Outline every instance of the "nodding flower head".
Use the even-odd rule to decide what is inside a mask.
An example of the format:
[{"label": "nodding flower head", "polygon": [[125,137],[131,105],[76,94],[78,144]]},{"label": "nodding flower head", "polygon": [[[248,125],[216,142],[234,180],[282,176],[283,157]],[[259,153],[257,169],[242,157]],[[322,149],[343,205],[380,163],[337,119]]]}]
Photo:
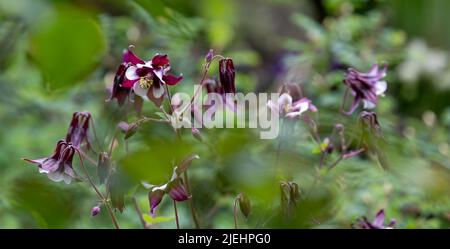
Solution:
[{"label": "nodding flower head", "polygon": [[[135,94],[145,99],[149,99],[159,106],[165,93],[164,84],[171,85],[175,85],[183,79],[183,75],[177,76],[167,74],[170,70],[170,62],[168,56],[157,54],[149,61],[145,61],[139,58],[131,51],[131,47],[123,53],[123,63],[125,67],[125,77],[120,82],[120,87],[132,89]],[[117,77],[122,74],[118,74]]]},{"label": "nodding flower head", "polygon": [[100,206],[96,206],[92,208],[91,211],[91,216],[95,216],[99,214],[101,211],[101,210]]},{"label": "nodding flower head", "polygon": [[317,109],[312,103],[312,101],[305,97],[300,99],[294,102],[292,98],[288,93],[283,93],[278,99],[276,104],[271,100],[268,101],[267,105],[271,110],[271,111],[288,118],[294,119],[299,117],[305,112],[309,110],[313,112],[317,111]]},{"label": "nodding flower head", "polygon": [[368,229],[393,229],[395,226],[396,222],[393,218],[386,227],[384,224],[385,218],[385,213],[383,209],[381,209],[376,215],[375,219],[371,222],[364,215],[362,218],[358,218],[357,220],[357,224],[353,224],[352,226],[353,228]]},{"label": "nodding flower head", "polygon": [[359,104],[362,102],[365,109],[374,109],[378,103],[378,96],[383,96],[387,88],[387,83],[381,79],[386,76],[387,66],[386,64],[381,68],[376,64],[371,67],[368,73],[363,73],[356,70],[357,69],[350,68],[345,76],[344,83],[350,89],[354,99],[348,111],[343,113],[347,115],[352,114]]},{"label": "nodding flower head", "polygon": [[72,166],[73,157],[76,152],[76,149],[71,143],[64,140],[60,140],[57,144],[54,152],[51,156],[43,158],[31,160],[32,159],[22,159],[24,160],[38,165],[39,172],[47,174],[48,178],[56,182],[64,181],[68,185],[72,179],[76,177],[75,173]]},{"label": "nodding flower head", "polygon": [[91,147],[90,139],[88,133],[89,129],[89,125],[91,118],[91,114],[88,112],[76,112],[74,113],[73,114],[72,119],[69,126],[66,137],[66,141],[71,143],[74,147],[80,148],[84,141],[88,149]]},{"label": "nodding flower head", "polygon": [[224,58],[219,61],[219,77],[222,88],[223,86],[224,93],[236,93],[235,82],[235,71],[232,59],[230,58]]},{"label": "nodding flower head", "polygon": [[147,183],[143,183],[144,187],[151,189],[148,195],[150,207],[150,215],[154,216],[157,207],[160,203],[166,194],[170,196],[173,200],[178,201],[183,201],[187,200],[191,198],[182,180],[181,176],[187,169],[190,165],[194,159],[200,158],[196,155],[191,155],[182,161],[179,166],[175,167],[171,179],[167,183],[160,185],[151,185]]}]

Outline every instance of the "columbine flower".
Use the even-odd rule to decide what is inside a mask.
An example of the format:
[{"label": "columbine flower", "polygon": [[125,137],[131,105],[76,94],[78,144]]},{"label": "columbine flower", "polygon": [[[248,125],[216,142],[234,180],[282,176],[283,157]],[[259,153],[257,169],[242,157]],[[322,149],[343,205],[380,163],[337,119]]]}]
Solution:
[{"label": "columbine flower", "polygon": [[123,81],[122,86],[126,88],[132,88],[135,94],[143,98],[152,100],[155,104],[160,105],[165,92],[164,84],[170,85],[174,85],[181,81],[183,77],[182,75],[178,76],[168,75],[170,68],[170,62],[167,55],[156,54],[151,61],[145,61],[139,58],[129,49],[124,54],[123,60],[128,66],[125,72],[125,78]]},{"label": "columbine flower", "polygon": [[294,102],[291,96],[287,93],[283,93],[278,99],[277,103],[275,103],[271,100],[268,101],[267,106],[274,112],[285,117],[292,118],[296,118],[301,116],[301,114],[309,110],[314,112],[318,110],[317,109],[308,98],[302,98]]},{"label": "columbine flower", "polygon": [[196,155],[191,155],[182,162],[179,166],[174,168],[172,176],[170,180],[166,184],[156,186],[143,182],[144,187],[151,189],[148,195],[150,207],[150,213],[153,217],[155,214],[155,210],[162,200],[165,194],[168,194],[173,200],[178,201],[184,201],[189,199],[192,197],[188,193],[181,177],[193,160],[200,158]]},{"label": "columbine flower", "polygon": [[233,62],[231,58],[224,58],[226,59],[221,59],[219,62],[219,77],[221,85],[223,89],[224,93],[236,93],[235,82],[235,72]]},{"label": "columbine flower", "polygon": [[48,178],[56,182],[64,181],[68,185],[72,179],[76,177],[75,173],[72,166],[73,157],[77,149],[69,142],[63,140],[59,140],[57,144],[56,148],[53,154],[49,157],[38,159],[31,160],[29,159],[22,159],[24,160],[38,165],[39,172],[47,174]]},{"label": "columbine flower", "polygon": [[66,141],[71,143],[71,144],[79,149],[83,142],[85,142],[87,146],[87,148],[91,148],[90,140],[88,135],[89,125],[91,118],[91,114],[88,112],[74,112],[72,118],[66,137]]},{"label": "columbine flower", "polygon": [[385,65],[381,70],[377,64],[376,64],[371,67],[368,73],[362,73],[352,68],[348,69],[348,71],[343,82],[349,87],[354,98],[349,110],[344,114],[348,115],[352,114],[357,107],[360,103],[362,101],[365,109],[371,109],[375,108],[378,102],[378,97],[379,95],[383,96],[387,88],[387,82],[380,80],[386,76],[387,65]]},{"label": "columbine flower", "polygon": [[384,226],[385,217],[385,213],[383,208],[376,215],[375,220],[374,218],[373,222],[368,221],[368,220],[365,216],[357,219],[357,224],[355,225],[351,225],[355,228],[366,229],[393,229],[396,223],[395,219],[391,219],[391,220],[387,226]]}]

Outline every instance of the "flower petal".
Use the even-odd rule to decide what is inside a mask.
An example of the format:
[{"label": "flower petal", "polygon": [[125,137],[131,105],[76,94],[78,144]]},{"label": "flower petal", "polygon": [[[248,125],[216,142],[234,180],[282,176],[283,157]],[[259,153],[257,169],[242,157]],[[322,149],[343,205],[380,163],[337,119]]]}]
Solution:
[{"label": "flower petal", "polygon": [[149,192],[148,196],[150,207],[150,213],[153,217],[155,215],[155,211],[157,207],[160,203],[161,202],[164,195],[164,191],[159,189],[155,189],[155,187],[153,190]]},{"label": "flower petal", "polygon": [[131,63],[135,65],[138,64],[144,64],[145,62],[139,58],[129,49],[127,49],[123,54],[123,61],[126,63]]},{"label": "flower petal", "polygon": [[289,95],[285,93],[281,95],[278,100],[278,106],[281,107],[280,109],[282,109],[282,107],[286,105],[291,106],[292,104],[292,97]]},{"label": "flower petal", "polygon": [[384,93],[387,89],[387,82],[385,81],[378,81],[375,85],[376,95],[383,95]]},{"label": "flower petal", "polygon": [[158,87],[154,86],[152,88],[153,96],[158,99],[162,97],[165,91],[163,87],[162,86]]},{"label": "flower petal", "polygon": [[136,72],[138,68],[135,66],[130,66],[126,71],[125,73],[126,79],[131,80],[135,80],[139,79],[139,77],[137,73]]},{"label": "flower petal", "polygon": [[139,83],[135,83],[133,87],[133,89],[134,93],[144,99],[147,99],[147,94],[149,90],[150,89],[145,89],[141,87]]},{"label": "flower petal", "polygon": [[363,105],[364,109],[374,109],[376,106],[376,104],[370,101],[364,99],[363,101]]},{"label": "flower petal", "polygon": [[188,194],[186,189],[181,179],[182,178],[176,178],[176,179],[169,183],[168,189],[168,193],[171,198],[176,201],[184,201],[190,198],[191,196]]},{"label": "flower petal", "polygon": [[165,83],[169,85],[175,85],[183,79],[183,75],[178,76],[170,75],[163,75],[162,78]]},{"label": "flower petal", "polygon": [[165,55],[156,54],[152,59],[152,64],[153,68],[158,68],[168,66],[170,62],[168,57],[169,56]]},{"label": "flower petal", "polygon": [[376,216],[372,224],[373,224],[373,226],[381,228],[383,227],[383,225],[385,218],[385,214],[384,209],[381,209],[376,215]]}]

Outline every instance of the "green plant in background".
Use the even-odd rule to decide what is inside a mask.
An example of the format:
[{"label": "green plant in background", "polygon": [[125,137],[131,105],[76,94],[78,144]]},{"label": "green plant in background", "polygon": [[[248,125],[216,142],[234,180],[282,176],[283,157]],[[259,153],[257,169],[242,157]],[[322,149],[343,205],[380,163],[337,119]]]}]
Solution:
[{"label": "green plant in background", "polygon": [[[448,91],[446,87],[448,66],[444,31],[433,37],[423,26],[446,17],[436,14],[439,9],[437,1],[408,3],[406,9],[403,1],[267,1],[263,0],[245,1],[116,1],[15,1],[0,2],[0,142],[0,227],[79,228],[110,228],[112,216],[121,228],[172,228],[176,226],[210,228],[348,228],[353,224],[362,227],[387,227],[378,214],[372,222],[361,216],[373,217],[381,208],[403,228],[448,228],[450,204],[449,194],[450,164]],[[214,62],[204,70],[204,54],[211,48],[234,59],[236,90],[240,92],[265,92],[279,88],[281,94],[291,95],[293,102],[307,95],[319,111],[301,113],[302,122],[283,121],[281,137],[272,141],[259,140],[253,129],[180,130],[177,136],[165,114],[171,114],[171,106],[165,102],[159,107],[135,98],[119,107],[115,102],[105,102],[111,94],[119,100],[133,91],[129,89],[112,88],[122,52],[130,43],[135,45],[135,53],[150,59],[155,53],[170,54],[172,74],[184,76],[182,83],[169,87],[172,93],[189,91],[194,82],[219,80],[219,64]],[[89,123],[92,150],[75,150],[73,167],[78,174],[71,184],[53,183],[18,158],[49,155],[67,127],[72,113],[88,109],[93,118]],[[378,98],[376,112],[360,112],[364,106],[360,104],[351,116],[342,116],[339,111],[347,87],[343,82],[348,67],[366,73],[374,63],[388,63],[386,96]],[[155,217],[150,214],[149,193],[168,195],[160,200]],[[188,175],[173,173],[193,153],[200,156],[189,166]],[[87,172],[103,197],[97,198],[89,183],[78,156],[83,157]],[[139,79],[139,87],[153,86],[154,81]],[[193,199],[180,202],[181,198],[172,191]],[[412,23],[421,24],[419,29],[411,31]],[[300,85],[300,91],[287,87]],[[108,205],[117,210],[108,213]]]}]

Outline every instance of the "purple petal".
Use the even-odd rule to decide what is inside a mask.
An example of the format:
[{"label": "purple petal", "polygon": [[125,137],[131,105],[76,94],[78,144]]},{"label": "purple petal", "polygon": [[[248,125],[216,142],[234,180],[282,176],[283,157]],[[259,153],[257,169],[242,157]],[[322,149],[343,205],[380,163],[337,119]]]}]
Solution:
[{"label": "purple petal", "polygon": [[127,49],[123,54],[123,61],[126,63],[130,63],[135,65],[140,64],[144,64],[145,62],[139,58],[129,49]]},{"label": "purple petal", "polygon": [[150,191],[148,195],[150,207],[150,213],[153,217],[155,215],[155,211],[157,207],[160,203],[161,202],[164,195],[164,191],[159,189],[155,189],[155,190]]},{"label": "purple petal", "polygon": [[385,214],[384,209],[381,209],[376,215],[375,220],[374,218],[373,225],[376,227],[382,227],[385,219]]}]

